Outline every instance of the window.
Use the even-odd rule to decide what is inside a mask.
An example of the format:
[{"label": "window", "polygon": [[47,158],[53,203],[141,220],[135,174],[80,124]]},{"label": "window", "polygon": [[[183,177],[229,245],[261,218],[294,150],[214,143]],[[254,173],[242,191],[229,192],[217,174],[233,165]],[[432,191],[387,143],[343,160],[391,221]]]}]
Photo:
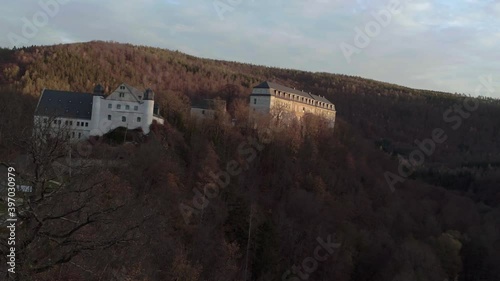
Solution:
[{"label": "window", "polygon": [[66,125],[68,125],[68,121],[66,119],[65,124]]},{"label": "window", "polygon": [[70,121],[70,126],[74,125],[73,124],[73,121]]},{"label": "window", "polygon": [[75,132],[72,132],[72,134],[71,138],[75,138]]},{"label": "window", "polygon": [[137,111],[138,110],[138,106],[134,106],[134,110]]},{"label": "window", "polygon": [[78,133],[78,137],[80,140],[81,136],[81,133]]},{"label": "window", "polygon": [[76,126],[80,126],[80,122],[78,121],[77,120]]},{"label": "window", "polygon": [[123,89],[121,90],[125,89],[125,86],[120,86],[120,89]]},{"label": "window", "polygon": [[121,92],[119,94],[120,97],[124,97],[125,94]]},{"label": "window", "polygon": [[141,122],[141,117],[137,117],[137,122]]},{"label": "window", "polygon": [[257,100],[258,99],[254,98],[254,104],[256,104]]},{"label": "window", "polygon": [[88,127],[88,122],[85,122],[85,127]]},{"label": "window", "polygon": [[126,110],[129,110],[130,108],[129,104],[128,106],[127,104],[125,107]]},{"label": "window", "polygon": [[124,116],[122,116],[122,122],[126,122],[126,117]]},{"label": "window", "polygon": [[202,114],[204,115],[205,114],[205,110],[202,110]]},{"label": "window", "polygon": [[142,99],[142,96],[138,96],[138,99]]},{"label": "window", "polygon": [[111,120],[111,115],[109,115],[107,116],[108,120]]},{"label": "window", "polygon": [[121,105],[119,104],[117,104],[117,109],[121,109]]},{"label": "window", "polygon": [[110,102],[108,105],[108,108],[112,108],[112,104]]}]

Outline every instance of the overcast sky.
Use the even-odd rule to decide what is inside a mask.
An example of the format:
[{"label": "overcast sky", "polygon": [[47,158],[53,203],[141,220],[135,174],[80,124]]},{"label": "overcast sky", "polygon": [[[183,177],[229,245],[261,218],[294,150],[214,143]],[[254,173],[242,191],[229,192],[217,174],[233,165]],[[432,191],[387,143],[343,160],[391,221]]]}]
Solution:
[{"label": "overcast sky", "polygon": [[[47,10],[39,3],[49,3],[57,0],[9,0],[2,3],[2,16],[0,20],[0,46],[9,47],[16,45],[45,45],[96,40],[107,40],[179,50],[196,56],[312,71],[354,75],[416,88],[465,93],[475,95],[475,89],[481,84],[479,77],[491,75],[495,88],[495,92],[483,90],[478,94],[500,98],[500,0],[435,0],[348,0],[124,0],[120,1],[102,0],[58,0],[57,7]],[[37,30],[25,27],[33,24]]]}]

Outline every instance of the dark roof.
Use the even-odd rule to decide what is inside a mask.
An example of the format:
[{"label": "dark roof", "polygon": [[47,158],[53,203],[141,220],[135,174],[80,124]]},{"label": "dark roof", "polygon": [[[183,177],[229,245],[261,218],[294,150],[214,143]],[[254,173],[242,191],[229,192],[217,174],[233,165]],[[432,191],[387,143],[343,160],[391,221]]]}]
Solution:
[{"label": "dark roof", "polygon": [[46,89],[42,93],[34,115],[45,116],[84,119],[91,120],[93,95],[89,93],[70,92],[66,91],[50,90]]},{"label": "dark roof", "polygon": [[329,101],[324,97],[319,96],[302,91],[287,87],[273,82],[266,81],[254,87],[255,88],[273,89],[290,93],[320,101],[326,103],[331,104],[333,104]]},{"label": "dark roof", "polygon": [[332,104],[329,100],[322,96],[319,96],[312,94],[311,95],[314,99],[328,104]]},{"label": "dark roof", "polygon": [[226,108],[226,102],[225,100],[217,99],[206,99],[202,100],[197,100],[192,103],[191,107],[194,108],[205,109],[214,110],[219,108],[220,109],[225,110]]},{"label": "dark roof", "polygon": [[97,84],[94,88],[93,93],[95,95],[104,96],[105,89],[104,88],[101,84]]}]

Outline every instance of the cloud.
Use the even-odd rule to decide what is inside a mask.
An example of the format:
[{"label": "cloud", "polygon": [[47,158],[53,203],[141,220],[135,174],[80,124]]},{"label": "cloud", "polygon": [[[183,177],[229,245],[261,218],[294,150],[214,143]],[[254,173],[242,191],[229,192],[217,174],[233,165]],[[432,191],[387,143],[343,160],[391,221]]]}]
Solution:
[{"label": "cloud", "polygon": [[[367,23],[374,19],[373,15],[386,8],[392,0],[278,0],[274,1],[256,0],[144,0],[115,1],[107,0],[73,0],[61,7],[59,13],[30,40],[29,44],[51,44],[97,40],[108,40],[180,50],[198,56],[306,70],[350,74],[414,87],[454,92],[473,92],[478,75],[492,74],[498,78],[500,67],[495,62],[500,58],[497,51],[500,43],[500,2],[488,0],[484,1],[470,0],[457,1],[445,0],[401,0],[401,13],[393,16],[389,25],[381,29],[380,34],[371,40],[370,44],[354,57],[351,63],[347,63],[339,47],[340,43],[354,41],[356,27],[363,29]],[[40,8],[36,2],[25,0],[4,2],[3,9],[5,16],[0,19],[0,46],[11,46],[7,36],[9,32],[20,32],[22,25],[21,17],[31,18]],[[221,20],[214,3],[225,4]]]}]

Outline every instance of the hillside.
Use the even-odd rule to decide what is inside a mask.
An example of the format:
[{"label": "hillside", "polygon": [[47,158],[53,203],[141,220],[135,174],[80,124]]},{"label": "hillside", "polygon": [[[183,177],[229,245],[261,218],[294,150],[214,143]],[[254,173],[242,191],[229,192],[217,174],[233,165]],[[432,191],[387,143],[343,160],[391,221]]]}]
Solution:
[{"label": "hillside", "polygon": [[[253,86],[264,80],[274,80],[283,84],[327,97],[336,105],[339,117],[358,129],[366,138],[384,143],[384,149],[403,155],[415,148],[414,141],[420,137],[429,136],[433,128],[449,128],[450,124],[443,122],[443,115],[450,106],[462,103],[465,96],[411,89],[399,86],[351,76],[307,72],[196,58],[182,53],[153,48],[102,42],[29,48],[15,51],[3,51],[0,78],[1,85],[13,85],[24,93],[37,96],[43,88],[49,88],[79,91],[90,91],[96,83],[102,83],[108,91],[123,81],[132,85],[152,87],[157,92],[175,96],[186,107],[185,95],[191,99],[206,97],[221,96],[229,101],[240,98],[245,99]],[[478,111],[471,116],[460,130],[452,132],[446,146],[436,152],[429,161],[446,162],[460,165],[500,163],[500,143],[494,140],[500,138],[500,101],[482,97]],[[166,114],[171,113],[171,103],[166,103]]]},{"label": "hillside", "polygon": [[[310,275],[316,280],[363,281],[450,280],[500,280],[500,189],[500,101],[486,98],[474,99],[478,106],[467,115],[445,114],[452,105],[463,105],[465,95],[418,90],[352,76],[308,72],[197,58],[178,52],[147,47],[101,42],[78,44],[36,47],[0,51],[0,161],[6,162],[30,151],[22,140],[30,137],[31,116],[40,91],[45,88],[79,91],[90,91],[96,83],[102,83],[108,92],[121,82],[154,89],[168,124],[153,128],[154,134],[134,145],[111,145],[105,142],[92,144],[92,157],[122,161],[124,164],[96,174],[75,176],[92,181],[96,177],[108,182],[103,203],[116,195],[117,201],[126,202],[124,214],[104,218],[103,226],[111,232],[142,217],[151,217],[134,231],[134,239],[105,249],[83,250],[71,258],[79,266],[43,265],[59,259],[64,260],[66,248],[41,234],[21,256],[29,261],[28,273],[36,272],[37,280],[53,280],[57,274],[69,280],[243,280],[244,271],[253,280],[299,280],[283,276],[286,271],[313,254],[318,239],[334,234],[341,245],[332,257],[319,265]],[[252,87],[263,80],[270,80],[325,96],[336,105],[338,120],[334,131],[327,130],[311,119],[305,128],[291,127],[274,134],[270,142],[256,147],[255,153],[241,155],[239,145],[251,139],[262,142],[262,135],[245,124],[247,98]],[[448,138],[435,148],[406,180],[391,191],[384,176],[387,172],[398,173],[398,165],[408,160],[419,147],[415,142],[432,138],[435,128],[442,128]],[[240,122],[234,127],[215,120],[199,125],[190,121],[188,113],[190,101],[217,96],[227,100],[230,114]],[[229,184],[209,200],[209,206],[186,216],[185,206],[193,206],[195,192],[212,180],[211,172],[225,171],[227,163],[234,161],[247,165],[244,171],[232,177]],[[26,234],[36,229],[35,224],[24,224]],[[87,230],[82,234],[85,239],[94,232]],[[61,202],[72,202],[72,198],[60,197]],[[67,221],[54,226],[65,229]],[[44,183],[39,174],[35,182]],[[456,116],[461,116],[459,125]]]}]

